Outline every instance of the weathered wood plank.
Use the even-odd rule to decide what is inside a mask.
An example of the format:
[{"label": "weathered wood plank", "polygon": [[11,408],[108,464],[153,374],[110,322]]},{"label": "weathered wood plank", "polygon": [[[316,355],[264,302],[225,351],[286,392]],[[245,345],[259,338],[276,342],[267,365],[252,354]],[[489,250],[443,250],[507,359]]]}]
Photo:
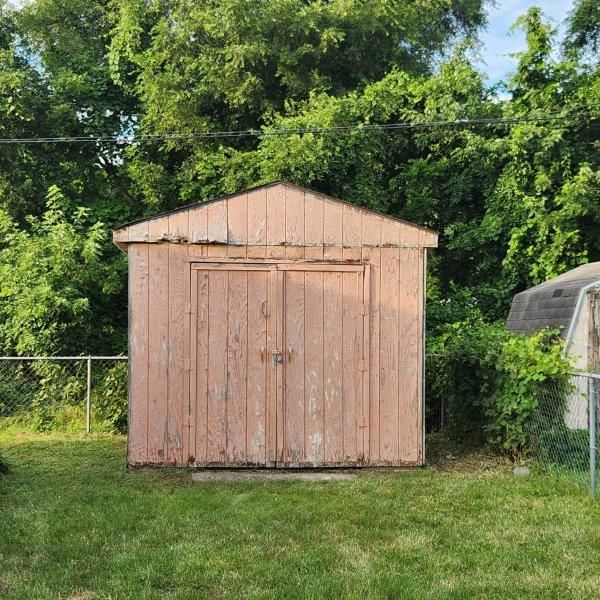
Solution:
[{"label": "weathered wood plank", "polygon": [[228,304],[228,344],[227,351],[228,369],[227,392],[227,459],[234,464],[246,462],[246,442],[247,420],[246,402],[247,398],[247,335],[248,325],[247,302],[248,273],[243,271],[231,271],[227,274],[229,279]]},{"label": "weathered wood plank", "polygon": [[399,230],[399,236],[398,245],[401,247],[412,247],[416,248],[419,247],[419,242],[420,230],[405,223],[400,223]]},{"label": "weathered wood plank", "polygon": [[321,260],[323,256],[324,224],[324,202],[316,196],[307,192],[305,195],[305,222],[304,226],[305,232],[305,258],[313,260]]},{"label": "weathered wood plank", "polygon": [[172,464],[180,465],[184,463],[183,455],[184,439],[184,416],[187,412],[185,387],[189,376],[184,367],[184,329],[185,307],[188,300],[185,296],[185,278],[189,266],[184,260],[187,254],[185,246],[171,243],[168,247],[169,263],[168,293],[169,313],[169,334],[168,338],[169,354],[169,363],[167,443],[167,461]]},{"label": "weathered wood plank", "polygon": [[248,193],[248,245],[246,248],[246,256],[249,258],[265,258],[267,254],[267,190],[263,189]]},{"label": "weathered wood plank", "polygon": [[[273,448],[276,454],[276,466],[283,466],[285,462],[285,426],[286,422],[285,409],[284,363],[275,363],[270,355],[271,364],[269,373],[275,389],[275,404],[276,410],[274,411],[275,421],[271,435],[271,439],[275,441]],[[275,280],[271,290],[271,297],[275,321],[271,321],[271,326],[269,330],[271,338],[274,342],[268,346],[272,353],[278,350],[284,353],[285,339],[284,330],[285,322],[284,318],[285,302],[285,273],[281,271],[275,271],[274,276]]]},{"label": "weathered wood plank", "polygon": [[305,359],[304,336],[305,313],[304,290],[304,280],[305,274],[301,272],[287,272],[285,276],[285,302],[284,306],[285,332],[285,347],[283,348],[285,364],[284,415],[284,461],[289,466],[298,466],[305,461],[304,389],[305,385],[304,371]]},{"label": "weathered wood plank", "polygon": [[208,211],[207,216],[207,238],[210,243],[225,244],[228,242],[228,229],[227,202],[224,201],[220,202],[210,202],[207,207]]},{"label": "weathered wood plank", "polygon": [[226,434],[227,377],[228,337],[228,273],[224,271],[214,271],[209,273],[209,295],[208,318],[209,323],[208,344],[208,378],[207,427],[208,434],[207,441],[207,464],[224,464],[227,458],[226,449],[227,445]]},{"label": "weathered wood plank", "polygon": [[285,252],[284,246],[286,237],[286,213],[285,190],[284,186],[276,186],[267,189],[267,233],[266,237],[267,249],[267,256],[271,258],[285,258]]},{"label": "weathered wood plank", "polygon": [[267,190],[262,189],[248,193],[247,204],[247,243],[252,246],[265,246],[267,242]]},{"label": "weathered wood plank", "polygon": [[398,222],[383,218],[381,225],[381,236],[380,245],[383,247],[398,247],[400,236],[400,225]]},{"label": "weathered wood plank", "polygon": [[420,230],[419,235],[419,245],[422,247],[430,247],[434,248],[438,246],[438,236],[436,232],[425,230]]},{"label": "weathered wood plank", "polygon": [[210,244],[206,246],[206,256],[212,258],[228,258],[228,245]]},{"label": "weathered wood plank", "polygon": [[299,259],[304,257],[305,230],[305,196],[303,192],[294,188],[286,188],[285,194],[286,218],[286,257],[294,260]]},{"label": "weathered wood plank", "polygon": [[[128,243],[139,242],[146,242],[149,237],[149,221],[142,221],[142,222],[133,224],[127,227]],[[157,220],[163,220],[162,218]]]},{"label": "weathered wood plank", "polygon": [[305,272],[305,339],[304,384],[304,417],[306,425],[305,436],[306,459],[307,463],[317,466],[323,462],[324,458],[323,444],[324,440],[323,421],[324,410],[323,401],[323,391],[324,317],[324,272]]},{"label": "weathered wood plank", "polygon": [[323,343],[324,365],[323,375],[324,395],[324,460],[330,464],[340,464],[343,460],[343,399],[342,395],[343,379],[342,356],[342,326],[343,304],[342,272],[325,272],[324,277],[324,296],[326,300],[326,309],[324,313]]},{"label": "weathered wood plank", "polygon": [[398,341],[398,283],[400,275],[399,254],[398,248],[381,248],[380,294],[380,344],[379,369],[380,385],[379,389],[380,399],[379,405],[380,415],[380,460],[385,463],[393,463],[398,460],[399,453],[398,438],[398,404],[399,400],[398,361],[399,346]]},{"label": "weathered wood plank", "polygon": [[190,209],[188,214],[189,230],[189,239],[190,243],[206,243],[208,240],[208,206],[200,206]]},{"label": "weathered wood plank", "polygon": [[208,396],[209,374],[209,332],[210,328],[209,315],[209,272],[204,270],[195,272],[196,278],[195,302],[196,314],[191,316],[195,323],[195,346],[196,350],[195,363],[195,379],[192,383],[195,389],[195,409],[194,413],[195,427],[195,464],[203,466],[207,463],[207,445],[208,437],[213,433],[208,431]]},{"label": "weathered wood plank", "polygon": [[381,241],[382,217],[375,215],[366,214],[363,216],[362,227],[362,244],[369,246],[380,246]]},{"label": "weathered wood plank", "polygon": [[362,387],[360,401],[360,407],[359,440],[361,447],[362,459],[365,465],[369,463],[369,402],[370,380],[370,319],[369,315],[370,309],[370,286],[371,272],[370,265],[366,265],[364,269],[364,274],[359,276],[359,303],[363,306],[359,327],[362,327],[361,359],[363,364],[362,373],[359,373],[359,377]]},{"label": "weathered wood plank", "polygon": [[419,461],[420,421],[420,401],[419,368],[420,361],[419,342],[421,335],[419,328],[419,317],[421,301],[419,292],[420,258],[419,248],[400,248],[400,277],[398,286],[399,304],[398,316],[399,400],[398,430],[399,434],[399,459],[403,462],[415,462]]},{"label": "weathered wood plank", "polygon": [[357,283],[358,277],[356,273],[343,273],[342,278],[343,300],[342,329],[343,341],[342,345],[343,399],[343,435],[344,461],[354,462],[361,453],[358,443],[358,425],[357,418],[360,413],[360,398],[362,393],[359,366],[362,336],[359,336],[359,326],[362,327],[362,320],[359,316],[358,287]]},{"label": "weathered wood plank", "polygon": [[186,210],[168,215],[168,233],[169,239],[176,241],[187,242],[189,238],[189,210]]},{"label": "weathered wood plank", "polygon": [[128,249],[129,263],[130,267],[129,288],[129,368],[130,372],[129,387],[128,460],[130,464],[141,464],[147,462],[148,458],[147,438],[148,432],[148,301],[149,280],[148,246],[143,244],[131,244]]},{"label": "weathered wood plank", "polygon": [[325,201],[323,205],[324,211],[323,220],[324,218],[324,260],[341,260],[342,254],[341,248],[343,240],[343,226],[342,205],[331,201]]},{"label": "weathered wood plank", "polygon": [[121,244],[129,242],[129,227],[124,227],[126,228],[118,229],[113,231],[113,243],[117,244],[121,243]]},{"label": "weathered wood plank", "polygon": [[343,243],[344,247],[360,247],[362,238],[361,234],[362,230],[362,211],[355,207],[347,205],[343,205],[343,209],[342,213],[343,219]]},{"label": "weathered wood plank", "polygon": [[266,465],[266,420],[268,393],[267,386],[267,370],[269,359],[267,352],[267,317],[270,306],[268,299],[268,286],[269,272],[249,271],[247,292],[248,304],[247,314],[248,320],[247,351],[247,446],[246,450],[247,460],[251,463]]},{"label": "weathered wood plank", "polygon": [[[169,246],[161,244],[149,244],[147,248],[149,260],[148,317],[149,342],[148,371],[148,462],[153,463],[161,463],[166,460],[167,452],[167,435],[168,389],[169,325]],[[154,234],[152,220],[150,225],[150,235]]]},{"label": "weathered wood plank", "polygon": [[246,245],[248,238],[248,194],[240,194],[227,199],[228,223],[228,243],[236,245]]},{"label": "weathered wood plank", "polygon": [[380,368],[379,364],[380,354],[379,350],[380,328],[380,257],[381,249],[374,247],[363,247],[363,259],[368,262],[371,271],[370,278],[369,324],[370,328],[369,339],[369,447],[369,461],[373,464],[377,464],[380,459],[380,409],[379,405],[380,383]]}]

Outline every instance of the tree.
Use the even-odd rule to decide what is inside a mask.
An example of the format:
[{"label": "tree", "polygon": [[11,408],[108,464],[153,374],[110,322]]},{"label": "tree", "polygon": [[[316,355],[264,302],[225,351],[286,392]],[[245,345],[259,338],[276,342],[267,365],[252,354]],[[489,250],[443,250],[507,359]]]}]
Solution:
[{"label": "tree", "polygon": [[[141,101],[142,110],[138,124],[140,132],[156,133],[189,132],[258,128],[273,121],[273,117],[314,94],[345,95],[381,78],[393,68],[413,73],[431,73],[434,60],[456,36],[472,34],[484,19],[480,0],[464,0],[448,3],[402,0],[375,0],[367,3],[357,0],[209,0],[148,3],[138,0],[115,3],[115,25],[110,44],[110,57],[114,78]],[[204,167],[204,154],[216,151],[225,141],[208,142],[178,142],[132,147],[127,154],[128,171],[136,192],[157,207],[169,207],[220,192],[213,173]],[[230,138],[225,144],[232,152],[256,147],[254,140]]]},{"label": "tree", "polygon": [[124,285],[125,262],[121,256],[111,260],[102,253],[107,237],[106,226],[100,222],[90,223],[90,212],[87,208],[73,206],[57,187],[52,187],[47,196],[46,210],[41,217],[28,217],[28,230],[19,229],[4,210],[0,211],[0,231],[2,238],[0,249],[0,346],[6,354],[35,355],[109,353],[121,351],[126,347],[124,333],[125,323],[114,316],[114,306],[117,301],[125,306]]},{"label": "tree", "polygon": [[596,0],[576,0],[573,8],[569,15],[567,34],[565,41],[565,46],[568,50],[583,51],[589,51],[592,56],[595,54],[597,64],[597,53],[600,49],[600,3]]}]

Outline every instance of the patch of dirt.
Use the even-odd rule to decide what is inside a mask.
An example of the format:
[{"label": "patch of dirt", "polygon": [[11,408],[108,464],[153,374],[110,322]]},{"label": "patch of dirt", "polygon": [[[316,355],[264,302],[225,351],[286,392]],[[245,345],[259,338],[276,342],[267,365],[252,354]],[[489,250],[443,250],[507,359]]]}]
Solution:
[{"label": "patch of dirt", "polygon": [[514,468],[514,463],[506,456],[492,453],[480,448],[459,445],[440,433],[426,435],[426,464],[440,471],[462,473],[485,472],[497,472],[504,471]]}]

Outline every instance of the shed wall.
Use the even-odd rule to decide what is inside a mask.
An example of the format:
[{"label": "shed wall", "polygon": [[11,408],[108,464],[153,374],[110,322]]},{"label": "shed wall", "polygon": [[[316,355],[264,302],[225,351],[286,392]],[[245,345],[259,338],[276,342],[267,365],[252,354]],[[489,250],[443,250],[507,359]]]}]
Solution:
[{"label": "shed wall", "polygon": [[[189,392],[188,375],[185,369],[185,355],[189,342],[189,324],[186,306],[189,293],[189,257],[232,259],[348,260],[365,262],[370,265],[369,374],[369,419],[367,431],[368,465],[417,465],[423,462],[423,441],[422,386],[424,249],[413,247],[345,247],[334,246],[312,247],[195,245],[179,244],[129,244],[130,274],[130,407],[129,462],[133,464],[165,464],[186,465],[188,460],[187,420]],[[328,235],[336,235],[333,227]]]},{"label": "shed wall", "polygon": [[130,327],[130,420],[128,461],[133,464],[160,464],[187,465],[190,459],[189,376],[185,363],[190,354],[190,260],[224,259],[233,260],[345,261],[369,264],[369,346],[366,384],[369,400],[368,423],[365,429],[366,465],[417,465],[423,462],[423,312],[425,248],[437,245],[436,233],[286,184],[276,184],[130,225],[114,231],[114,242],[129,249]]}]

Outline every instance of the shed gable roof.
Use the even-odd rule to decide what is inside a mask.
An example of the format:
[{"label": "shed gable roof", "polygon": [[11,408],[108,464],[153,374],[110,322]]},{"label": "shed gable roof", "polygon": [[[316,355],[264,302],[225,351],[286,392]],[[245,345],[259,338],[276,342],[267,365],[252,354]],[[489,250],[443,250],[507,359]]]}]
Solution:
[{"label": "shed gable roof", "polygon": [[580,291],[585,286],[596,281],[600,282],[600,261],[580,266],[549,280],[515,295],[506,324],[507,329],[514,332],[531,332],[548,327],[552,328],[556,327],[561,328],[563,337],[572,318]]},{"label": "shed gable roof", "polygon": [[427,228],[416,225],[286,182],[274,182],[259,187],[125,224],[113,230],[113,241],[124,250],[128,243],[155,243],[166,242],[268,246],[273,245],[308,246],[342,246],[437,247],[437,233]]}]

